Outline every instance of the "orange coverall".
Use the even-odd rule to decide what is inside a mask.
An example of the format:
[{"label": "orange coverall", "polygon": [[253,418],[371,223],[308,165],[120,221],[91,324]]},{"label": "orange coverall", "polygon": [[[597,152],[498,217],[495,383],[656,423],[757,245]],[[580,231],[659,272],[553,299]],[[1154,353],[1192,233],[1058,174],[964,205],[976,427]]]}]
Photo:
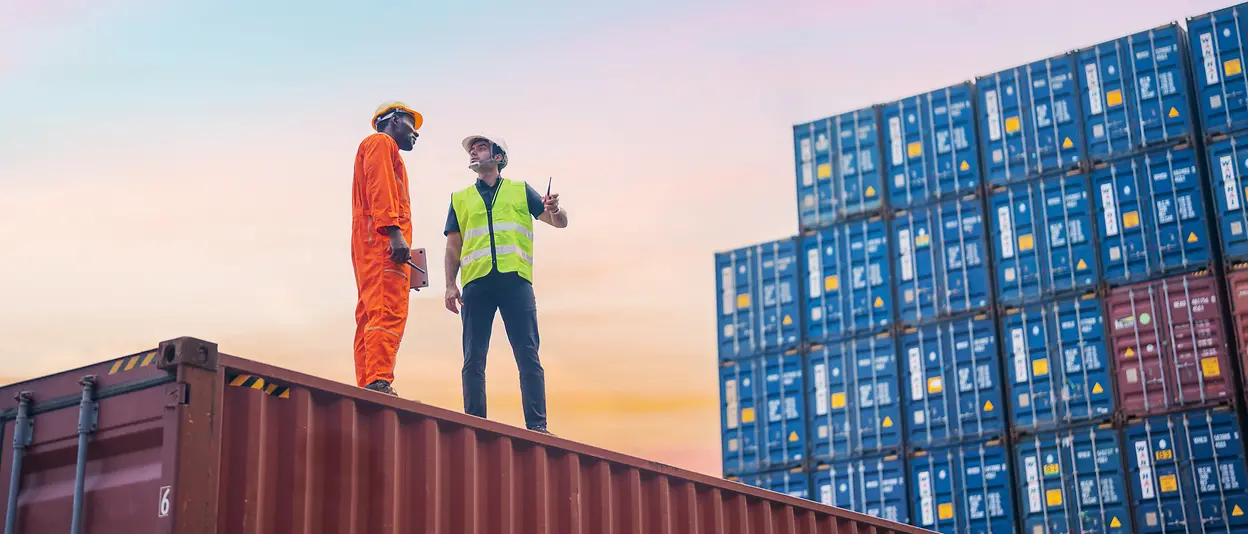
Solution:
[{"label": "orange coverall", "polygon": [[388,134],[374,133],[363,140],[358,149],[355,161],[352,191],[352,229],[351,252],[358,293],[356,313],[357,328],[354,340],[354,353],[357,382],[361,388],[379,379],[393,383],[396,354],[403,336],[408,315],[410,283],[410,266],[396,263],[390,259],[390,240],[386,227],[397,226],[410,247],[412,234],[408,177],[396,143]]}]

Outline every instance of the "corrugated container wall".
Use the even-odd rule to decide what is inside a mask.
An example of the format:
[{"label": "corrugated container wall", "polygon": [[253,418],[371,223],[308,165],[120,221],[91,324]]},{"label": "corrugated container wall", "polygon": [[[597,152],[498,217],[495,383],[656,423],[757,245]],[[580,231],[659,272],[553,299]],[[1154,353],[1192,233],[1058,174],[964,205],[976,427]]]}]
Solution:
[{"label": "corrugated container wall", "polygon": [[1245,205],[1248,199],[1248,133],[1238,133],[1233,136],[1222,136],[1211,139],[1208,144],[1208,165],[1210,188],[1216,209],[1216,216],[1223,260],[1226,264],[1248,261],[1248,209]]},{"label": "corrugated container wall", "polygon": [[843,338],[861,332],[872,332],[886,329],[892,324],[893,308],[892,278],[887,240],[888,234],[887,223],[881,218],[875,217],[826,227],[800,239],[803,255],[802,270],[805,292],[805,342],[819,343]]},{"label": "corrugated container wall", "polygon": [[1129,534],[1133,531],[1123,464],[1123,452],[1117,432],[1109,425],[1068,429],[1019,438],[1015,445],[1015,482],[1021,502],[1022,531],[1031,534],[1054,534],[1071,532]]},{"label": "corrugated container wall", "polygon": [[1093,188],[1100,217],[1098,223],[1101,251],[1102,278],[1112,287],[1156,278],[1171,273],[1192,271],[1209,265],[1213,258],[1209,240],[1210,232],[1196,152],[1189,145],[1149,151],[1140,155],[1097,165],[1092,171]]},{"label": "corrugated container wall", "polygon": [[0,388],[0,517],[5,517],[5,534],[87,533],[92,534],[430,533],[449,534],[661,532],[686,534],[760,532],[778,534],[851,532],[922,533],[919,529],[751,487],[437,407],[218,353],[216,345],[183,337],[147,351]]},{"label": "corrugated container wall", "polygon": [[801,468],[782,471],[741,476],[737,481],[753,486],[798,498],[812,500],[810,489],[810,474]]},{"label": "corrugated container wall", "polygon": [[878,211],[882,206],[883,191],[877,113],[876,108],[866,108],[794,126],[799,226],[802,231],[814,229],[859,215]]},{"label": "corrugated container wall", "polygon": [[866,453],[899,449],[902,445],[901,387],[894,342],[891,334],[879,334],[813,346],[808,355],[810,393],[806,396],[811,404],[810,413],[811,457],[815,460],[834,460]]},{"label": "corrugated container wall", "polygon": [[993,317],[986,314],[906,329],[899,338],[902,345],[900,354],[907,384],[902,406],[906,414],[906,448],[922,448],[949,442],[999,435],[1005,432],[1006,409],[1003,404],[996,327]]},{"label": "corrugated container wall", "polygon": [[1221,303],[1221,288],[1217,277],[1208,272],[1181,275],[1111,290],[1105,301],[1111,351],[1116,357],[1116,384],[1119,412],[1129,416],[1145,416],[1183,408],[1190,408],[1231,400],[1235,385]]},{"label": "corrugated container wall", "polygon": [[1136,500],[1134,521],[1141,532],[1243,532],[1248,523],[1248,496],[1246,492],[1245,461],[1240,425],[1233,410],[1221,408],[1196,410],[1128,422],[1123,432],[1133,494]]},{"label": "corrugated container wall", "polygon": [[1248,3],[1242,3],[1231,7],[1189,18],[1187,22],[1188,34],[1188,46],[1192,76],[1198,97],[1203,126],[1207,133],[1226,133],[1248,127],[1248,87],[1245,83],[1244,64],[1248,30]]},{"label": "corrugated container wall", "polygon": [[1007,309],[1002,320],[1005,366],[1007,370],[1011,426],[1016,431],[1034,431],[1088,421],[1106,420],[1113,416],[1116,407],[1110,364],[1110,356],[1106,348],[1101,299],[1093,293],[1084,296],[1028,305],[1021,308]]},{"label": "corrugated container wall", "polygon": [[989,196],[992,227],[992,241],[998,302],[1005,305],[1019,304],[1065,293],[1093,289],[1099,281],[1091,201],[1089,197],[1087,176],[1079,174],[1055,176],[997,188]]},{"label": "corrugated container wall", "polygon": [[917,452],[908,459],[910,495],[913,511],[913,525],[947,534],[1015,532],[1014,490],[1009,469],[1010,453],[1002,442],[996,440]]},{"label": "corrugated container wall", "polygon": [[1196,130],[1192,118],[1186,60],[1183,47],[1185,35],[1176,22],[1109,41],[1077,51],[1085,128],[1090,159],[1104,160],[1133,152],[1145,147],[1182,140],[1192,141]]},{"label": "corrugated container wall", "polygon": [[892,218],[891,246],[896,260],[896,271],[899,321],[906,325],[920,324],[964,313],[988,309],[991,304],[990,273],[988,269],[987,230],[984,225],[983,204],[979,198],[961,198],[944,201],[914,210],[898,211]]},{"label": "corrugated container wall", "polygon": [[971,84],[965,83],[914,96],[884,105],[881,111],[884,128],[884,158],[890,207],[897,209],[922,204],[942,198],[974,193],[981,184],[980,170],[973,104],[974,96]]},{"label": "corrugated container wall", "polygon": [[979,120],[988,184],[1003,185],[1039,176],[1076,168],[1085,158],[1085,147],[1080,120],[1079,95],[1076,85],[1074,54],[1064,54],[980,77],[975,80],[979,102]]},{"label": "corrugated container wall", "polygon": [[801,355],[795,352],[783,355],[771,356],[753,360],[724,362],[721,366],[720,381],[721,414],[724,473],[728,475],[753,474],[772,470],[789,468],[799,464],[806,458],[804,384]]},{"label": "corrugated container wall", "polygon": [[[1226,274],[1226,284],[1232,312],[1235,335],[1239,349],[1239,359],[1241,373],[1248,368],[1248,271],[1242,268]],[[1240,378],[1244,393],[1248,396],[1248,376],[1242,373]],[[1248,404],[1248,398],[1241,397],[1240,402]]]},{"label": "corrugated container wall", "polygon": [[746,359],[781,352],[798,346],[800,339],[800,305],[798,300],[800,287],[797,238],[788,238],[715,254],[718,300],[719,360]]},{"label": "corrugated container wall", "polygon": [[907,475],[903,458],[898,455],[866,457],[820,465],[812,474],[815,496],[821,503],[862,513],[872,516],[909,524],[910,520],[906,482]]}]

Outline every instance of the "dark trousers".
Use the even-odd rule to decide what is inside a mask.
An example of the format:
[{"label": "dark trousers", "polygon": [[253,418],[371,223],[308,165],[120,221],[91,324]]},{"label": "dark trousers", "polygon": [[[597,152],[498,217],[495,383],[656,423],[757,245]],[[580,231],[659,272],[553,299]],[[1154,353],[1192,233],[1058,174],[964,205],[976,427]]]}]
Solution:
[{"label": "dark trousers", "polygon": [[462,307],[464,363],[462,370],[462,381],[465,409],[468,414],[485,418],[487,411],[485,380],[486,361],[496,309],[501,314],[518,368],[524,414],[527,428],[545,427],[546,423],[544,372],[538,356],[539,340],[535,297],[532,284],[513,273],[494,273],[468,283],[462,290]]}]

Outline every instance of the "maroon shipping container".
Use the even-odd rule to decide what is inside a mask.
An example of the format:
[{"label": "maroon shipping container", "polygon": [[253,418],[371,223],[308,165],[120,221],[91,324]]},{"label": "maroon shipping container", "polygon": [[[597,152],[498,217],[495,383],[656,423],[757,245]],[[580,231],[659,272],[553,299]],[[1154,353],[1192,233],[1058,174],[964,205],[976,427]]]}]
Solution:
[{"label": "maroon shipping container", "polygon": [[160,344],[156,350],[0,388],[0,484],[6,534],[42,534],[65,532],[145,534],[376,533],[736,533],[929,532],[924,530],[612,452],[222,354],[213,343],[183,338]]},{"label": "maroon shipping container", "polygon": [[[1226,277],[1236,336],[1241,371],[1248,368],[1248,326],[1248,270],[1240,266],[1240,269],[1228,273]],[[1248,376],[1241,376],[1243,390],[1248,396]]]},{"label": "maroon shipping container", "polygon": [[1111,290],[1105,302],[1110,339],[1110,349],[1115,356],[1115,375],[1120,413],[1127,416],[1144,416],[1229,401],[1234,389],[1222,308],[1217,277],[1206,270],[1193,273],[1140,283]]}]

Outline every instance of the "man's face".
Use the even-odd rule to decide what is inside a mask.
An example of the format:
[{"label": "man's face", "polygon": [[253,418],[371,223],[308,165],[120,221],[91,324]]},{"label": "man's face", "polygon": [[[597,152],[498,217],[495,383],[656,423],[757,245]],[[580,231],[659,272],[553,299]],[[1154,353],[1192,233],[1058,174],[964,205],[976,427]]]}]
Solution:
[{"label": "man's face", "polygon": [[475,168],[482,167],[492,162],[492,156],[491,143],[483,140],[476,140],[470,147],[469,155],[470,159],[470,165]]},{"label": "man's face", "polygon": [[405,113],[399,113],[390,124],[389,129],[392,136],[401,150],[408,151],[412,150],[416,141],[417,135],[415,129],[413,117]]}]

